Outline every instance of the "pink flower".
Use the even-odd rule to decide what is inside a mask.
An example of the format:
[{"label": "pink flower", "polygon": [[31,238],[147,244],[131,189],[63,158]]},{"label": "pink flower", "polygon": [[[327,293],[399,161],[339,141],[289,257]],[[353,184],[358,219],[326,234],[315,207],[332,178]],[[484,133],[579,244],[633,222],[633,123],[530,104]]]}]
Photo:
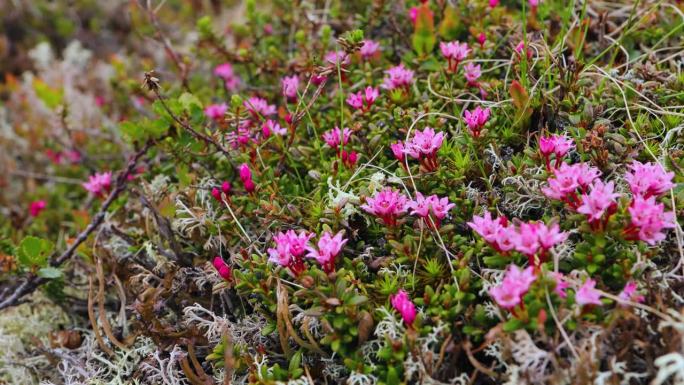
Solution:
[{"label": "pink flower", "polygon": [[279,232],[273,236],[276,247],[268,249],[269,261],[289,268],[296,276],[304,270],[304,264],[301,258],[307,249],[307,244],[314,235],[305,231],[300,231],[298,235],[293,229],[286,232]]},{"label": "pink flower", "polygon": [[596,282],[592,279],[587,279],[581,287],[576,291],[575,298],[576,303],[581,306],[588,305],[602,305],[600,298],[601,295],[599,291],[595,289]]},{"label": "pink flower", "polygon": [[268,118],[262,125],[262,134],[264,138],[268,138],[272,134],[283,136],[287,134],[287,129],[282,127],[276,122]]},{"label": "pink flower", "polygon": [[448,70],[455,73],[460,62],[467,58],[470,52],[470,50],[467,43],[461,43],[457,41],[451,42],[440,42],[440,49],[443,56],[447,59],[448,63]]},{"label": "pink flower", "polygon": [[349,168],[353,168],[358,160],[358,153],[354,151],[348,152],[346,150],[342,150],[339,155],[344,165]]},{"label": "pink flower", "polygon": [[567,203],[571,208],[575,209],[579,204],[577,192],[577,188],[585,191],[594,180],[600,175],[600,171],[586,163],[580,163],[572,165],[562,163],[559,168],[553,170],[555,176],[548,179],[548,187],[543,187],[542,192],[548,197],[552,199],[561,200]]},{"label": "pink flower", "polygon": [[228,194],[230,193],[232,189],[232,185],[228,181],[224,181],[221,186],[221,190],[224,194]]},{"label": "pink flower", "polygon": [[[520,56],[522,56],[524,51],[525,51],[525,45],[524,41],[520,41],[516,46],[515,48],[515,52]],[[526,55],[528,60],[532,58],[533,54],[533,51],[528,47],[526,51]]]},{"label": "pink flower", "polygon": [[327,145],[336,150],[337,150],[340,144],[346,145],[349,141],[351,134],[351,130],[348,128],[344,128],[342,131],[339,127],[335,127],[335,128],[325,132],[322,136]]},{"label": "pink flower", "polygon": [[350,93],[347,98],[346,102],[355,109],[361,109],[365,112],[369,110],[372,105],[379,95],[378,89],[368,86],[365,90],[354,93]]},{"label": "pink flower", "polygon": [[486,34],[483,32],[481,32],[478,36],[478,43],[480,44],[481,48],[483,47],[486,41]]},{"label": "pink flower", "polygon": [[492,220],[491,213],[485,212],[483,217],[474,215],[472,221],[466,224],[470,227],[483,238],[496,250],[502,252],[506,252],[512,250],[515,246],[514,240],[517,236],[517,232],[512,226],[508,226],[508,221],[506,217],[500,217]]},{"label": "pink flower", "polygon": [[335,258],[340,252],[348,240],[343,238],[343,231],[338,232],[334,237],[330,232],[325,231],[317,243],[318,249],[308,246],[307,258],[311,258],[316,259],[323,268],[325,272],[329,273],[334,271]]},{"label": "pink flower", "polygon": [[537,265],[545,260],[548,250],[567,239],[568,234],[560,231],[560,227],[556,224],[548,226],[542,222],[531,222],[529,223],[521,223],[518,228],[512,240],[515,250],[527,256],[531,265]]},{"label": "pink flower", "polygon": [[551,224],[553,225],[548,226],[542,222],[537,222],[539,223],[535,223],[536,227],[537,236],[538,236],[540,245],[543,251],[545,251],[563,242],[567,239],[569,234],[564,232],[560,232],[560,226],[556,223]]},{"label": "pink flower", "polygon": [[625,173],[625,178],[630,188],[631,192],[635,195],[640,195],[646,198],[653,196],[658,196],[668,191],[674,186],[672,180],[674,176],[674,172],[666,172],[661,165],[654,163],[642,163],[635,161],[629,166],[630,172]]},{"label": "pink flower", "polygon": [[105,172],[103,173],[97,173],[94,175],[90,176],[88,182],[83,183],[82,185],[86,190],[95,195],[101,197],[110,190],[111,186],[111,182],[112,172]]},{"label": "pink flower", "polygon": [[296,75],[283,77],[281,81],[283,97],[284,95],[288,101],[293,102],[297,100],[299,83],[299,77]]},{"label": "pink flower", "polygon": [[639,240],[646,242],[650,245],[654,245],[665,239],[665,235],[662,230],[675,227],[675,217],[673,212],[665,212],[663,204],[657,203],[654,196],[646,199],[636,194],[628,209],[631,216],[631,224],[625,229],[625,233],[628,239]]},{"label": "pink flower", "polygon": [[599,179],[592,184],[590,193],[581,195],[581,205],[576,208],[577,212],[587,215],[589,222],[595,222],[600,220],[607,211],[609,216],[614,211],[616,204],[616,198],[620,197],[620,194],[614,192],[614,183],[612,182],[605,184]]},{"label": "pink flower", "polygon": [[361,92],[357,92],[359,93],[350,93],[347,98],[346,100],[347,104],[354,108],[355,109],[359,109],[363,108],[364,102],[363,97]]},{"label": "pink flower", "polygon": [[468,63],[464,65],[464,75],[467,81],[469,86],[477,86],[477,80],[481,75],[481,65],[476,65],[472,63]]},{"label": "pink flower", "polygon": [[239,77],[235,74],[231,64],[229,63],[223,63],[214,68],[214,75],[218,76],[224,80],[226,88],[231,91],[235,91],[239,83]]},{"label": "pink flower", "polygon": [[226,111],[227,111],[228,107],[224,102],[219,104],[212,104],[207,106],[204,111],[205,116],[213,120],[218,121],[223,118]]},{"label": "pink flower", "polygon": [[540,0],[528,0],[528,3],[529,5],[533,10],[537,8],[540,2]]},{"label": "pink flower", "polygon": [[342,49],[338,51],[331,51],[325,54],[324,60],[330,64],[336,66],[338,65],[343,66],[349,64],[350,60],[349,56]]},{"label": "pink flower", "polygon": [[555,281],[555,285],[554,292],[561,298],[566,298],[567,294],[565,291],[570,285],[569,284],[565,279],[563,273],[553,272],[551,274]]},{"label": "pink flower", "polygon": [[239,175],[242,181],[244,182],[252,179],[252,175],[251,171],[249,167],[246,163],[244,163],[239,166]]},{"label": "pink flower", "polygon": [[439,220],[445,218],[448,213],[455,205],[455,204],[449,202],[448,197],[444,197],[440,198],[436,195],[433,195],[427,199],[431,199],[431,210],[433,215]]},{"label": "pink flower", "polygon": [[489,0],[489,4],[490,8],[494,8],[499,5],[500,1],[501,0]]},{"label": "pink flower", "polygon": [[327,76],[319,75],[315,74],[311,76],[311,81],[314,85],[318,86],[327,80]]},{"label": "pink flower", "polygon": [[409,201],[406,206],[411,210],[411,215],[416,215],[425,218],[429,217],[430,213],[431,203],[431,197],[425,198],[420,192],[416,192],[416,196],[415,200]]},{"label": "pink flower", "polygon": [[637,286],[636,282],[629,280],[621,292],[618,296],[623,305],[627,305],[626,301],[630,301],[640,303],[644,302],[645,298],[644,296],[637,293]]},{"label": "pink flower", "polygon": [[403,290],[399,290],[395,295],[390,296],[390,301],[393,308],[399,312],[406,326],[411,327],[416,317],[417,312],[415,306],[408,296],[407,292]]},{"label": "pink flower", "polygon": [[468,127],[470,133],[476,138],[480,136],[482,129],[488,120],[490,116],[490,109],[488,108],[482,109],[479,105],[472,111],[464,111],[464,120]]},{"label": "pink flower", "polygon": [[405,155],[405,148],[403,142],[399,141],[399,142],[391,144],[390,147],[393,154],[395,158],[396,159],[403,164],[404,159]]},{"label": "pink flower", "polygon": [[418,7],[411,7],[409,10],[409,17],[413,25],[414,24],[415,24],[417,19],[418,13]]},{"label": "pink flower", "polygon": [[438,168],[437,157],[437,153],[443,144],[444,138],[444,133],[442,132],[436,133],[434,129],[427,127],[422,131],[416,131],[410,141],[404,144],[404,152],[414,158],[419,160],[422,166],[428,171],[434,171]]},{"label": "pink flower", "polygon": [[415,200],[409,201],[407,207],[411,210],[411,214],[419,216],[424,219],[425,223],[430,227],[432,227],[432,223],[429,219],[431,213],[436,227],[439,227],[443,218],[445,218],[449,210],[455,206],[455,204],[449,203],[448,197],[440,198],[436,195],[432,195],[428,197],[424,197],[420,192],[417,192]]},{"label": "pink flower", "polygon": [[551,170],[550,157],[551,154],[555,154],[556,158],[556,162],[554,168],[558,168],[563,158],[569,151],[575,147],[573,140],[564,135],[559,135],[555,134],[548,137],[540,136],[539,145],[540,152],[544,158],[547,170]]},{"label": "pink flower", "polygon": [[360,49],[360,54],[363,59],[367,60],[371,58],[376,55],[379,51],[380,49],[380,45],[379,43],[372,40],[364,40],[364,43]]},{"label": "pink flower", "polygon": [[407,91],[413,82],[414,71],[405,68],[403,63],[391,68],[385,72],[387,76],[385,78],[381,87],[388,90],[393,90],[399,88],[403,88]]},{"label": "pink flower", "polygon": [[385,187],[384,189],[374,194],[373,197],[368,197],[365,204],[360,207],[365,210],[365,211],[382,219],[385,224],[389,226],[394,226],[399,216],[407,211],[408,207],[406,196],[389,187]]},{"label": "pink flower", "polygon": [[275,105],[270,105],[265,99],[258,97],[251,97],[243,103],[244,107],[256,118],[261,117],[265,117],[270,116],[276,114],[276,109]]},{"label": "pink flower", "polygon": [[524,270],[520,270],[516,265],[510,265],[501,284],[490,289],[489,293],[497,303],[501,307],[509,310],[514,308],[522,302],[522,297],[528,292],[531,285],[537,279],[533,267],[529,267]]},{"label": "pink flower", "polygon": [[42,211],[47,208],[47,202],[44,200],[37,200],[39,201],[34,201],[30,203],[29,208],[29,214],[31,217],[35,217],[39,216]]},{"label": "pink flower", "polygon": [[367,104],[369,108],[375,101],[379,96],[379,90],[376,88],[369,86],[367,86],[364,91],[364,100],[366,104]]},{"label": "pink flower", "polygon": [[220,256],[216,256],[213,260],[212,263],[214,267],[217,271],[219,275],[220,276],[225,280],[230,281],[232,278],[232,270],[223,260]]},{"label": "pink flower", "polygon": [[536,223],[521,223],[518,229],[517,236],[514,238],[515,250],[529,257],[535,256],[539,250],[541,246],[537,231],[538,227]]}]

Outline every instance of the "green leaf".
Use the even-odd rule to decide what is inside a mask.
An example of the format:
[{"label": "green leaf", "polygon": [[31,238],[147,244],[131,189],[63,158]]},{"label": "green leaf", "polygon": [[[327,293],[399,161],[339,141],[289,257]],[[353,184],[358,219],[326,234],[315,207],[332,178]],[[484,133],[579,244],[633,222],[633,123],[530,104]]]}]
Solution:
[{"label": "green leaf", "polygon": [[38,276],[43,278],[52,279],[58,278],[62,276],[62,272],[60,269],[53,267],[43,267],[45,268],[41,268],[38,272]]},{"label": "green leaf", "polygon": [[33,82],[33,87],[35,92],[38,97],[48,108],[53,109],[62,104],[63,100],[63,90],[53,88],[41,80],[35,79]]},{"label": "green leaf", "polygon": [[352,298],[351,299],[348,303],[351,305],[358,305],[363,303],[367,301],[369,299],[366,297],[361,295],[357,295]]},{"label": "green leaf", "polygon": [[184,92],[178,99],[178,101],[183,108],[188,111],[191,111],[191,106],[196,106],[200,108],[200,109],[204,107],[203,106],[200,100],[194,95],[190,93],[186,92]]},{"label": "green leaf", "polygon": [[506,332],[512,332],[516,330],[518,330],[524,327],[524,323],[520,320],[515,318],[513,318],[509,320],[504,324],[503,329]]},{"label": "green leaf", "polygon": [[49,253],[53,250],[53,245],[50,241],[32,236],[26,236],[21,242],[18,247],[17,252],[18,262],[23,266],[29,268],[36,266],[41,267],[46,266]]}]

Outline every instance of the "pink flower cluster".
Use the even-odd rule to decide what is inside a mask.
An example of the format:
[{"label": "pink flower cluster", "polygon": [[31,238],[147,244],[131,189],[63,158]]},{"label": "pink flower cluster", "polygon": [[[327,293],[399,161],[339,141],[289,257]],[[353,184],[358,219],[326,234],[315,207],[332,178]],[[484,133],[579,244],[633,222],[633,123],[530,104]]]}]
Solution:
[{"label": "pink flower cluster", "polygon": [[437,154],[443,143],[445,137],[443,132],[437,132],[429,126],[420,131],[416,131],[410,141],[404,144],[398,143],[392,147],[393,153],[397,149],[403,147],[403,153],[410,155],[413,159],[418,159],[421,165],[428,171],[435,171],[438,167]]},{"label": "pink flower cluster", "polygon": [[366,203],[360,207],[365,210],[365,211],[382,219],[385,225],[392,226],[396,226],[398,218],[406,212],[408,208],[408,200],[406,196],[400,193],[400,192],[389,187],[385,187],[384,189],[376,193],[371,197],[366,198]]},{"label": "pink flower cluster", "polygon": [[265,99],[258,97],[251,97],[243,103],[244,107],[252,114],[255,119],[264,118],[276,114],[276,109],[275,105],[268,104],[268,103]]},{"label": "pink flower cluster", "polygon": [[654,245],[665,239],[665,235],[662,230],[675,227],[675,217],[673,212],[665,212],[664,204],[657,202],[655,196],[645,198],[639,195],[635,195],[628,209],[631,216],[631,222],[624,231],[624,233],[627,239],[644,241],[650,245]]},{"label": "pink flower cluster", "polygon": [[214,74],[224,80],[225,87],[230,91],[235,91],[239,84],[240,80],[238,76],[234,72],[232,65],[229,63],[224,63],[217,66],[214,70]]},{"label": "pink flower cluster", "polygon": [[380,50],[380,43],[372,40],[364,40],[364,43],[360,49],[359,53],[364,60],[368,60],[372,58],[377,55]]},{"label": "pink flower cluster", "polygon": [[317,249],[307,245],[308,254],[307,252],[307,258],[314,258],[322,266],[323,270],[327,273],[334,271],[335,263],[335,258],[340,252],[348,240],[343,238],[343,231],[338,232],[334,237],[331,233],[326,231],[319,239],[317,245]]},{"label": "pink flower cluster", "polygon": [[412,327],[414,321],[416,317],[417,313],[415,306],[409,297],[407,292],[403,290],[399,290],[396,294],[390,296],[390,300],[392,307],[400,313],[404,322],[408,327]]},{"label": "pink flower cluster", "polygon": [[635,302],[640,303],[644,302],[645,297],[637,292],[638,288],[636,282],[631,280],[626,283],[623,289],[619,294],[618,297],[620,300],[622,306],[625,306],[627,301]]},{"label": "pink flower cluster", "polygon": [[546,260],[548,250],[567,239],[568,234],[560,231],[559,225],[555,223],[549,226],[541,222],[536,222],[520,223],[517,227],[510,224],[506,217],[492,218],[490,212],[485,212],[484,216],[474,216],[471,222],[466,223],[496,250],[504,254],[512,250],[517,251],[527,256],[531,265],[537,266]]},{"label": "pink flower cluster", "polygon": [[294,275],[298,275],[306,269],[302,258],[307,248],[307,244],[314,234],[304,231],[300,231],[298,235],[293,229],[286,232],[280,232],[273,236],[276,247],[268,249],[269,261],[277,264],[281,266],[289,268]]},{"label": "pink flower cluster", "polygon": [[212,197],[221,203],[224,199],[222,195],[224,193],[227,198],[232,189],[232,185],[227,181],[225,181],[221,184],[220,189],[216,187],[212,188],[211,193]]},{"label": "pink flower cluster", "polygon": [[573,140],[565,135],[554,134],[547,137],[542,135],[539,139],[539,150],[542,156],[544,157],[547,170],[551,170],[550,158],[551,154],[555,155],[555,163],[554,168],[558,168],[565,155],[575,147]]},{"label": "pink flower cluster", "polygon": [[576,290],[575,297],[575,301],[578,305],[582,306],[589,305],[602,305],[602,302],[600,300],[601,295],[599,291],[595,289],[596,281],[592,279],[588,279]]},{"label": "pink flower cluster", "polygon": [[368,86],[365,90],[354,93],[350,93],[347,98],[345,102],[355,109],[365,112],[369,111],[372,105],[378,97],[379,93],[378,89]]},{"label": "pink flower cluster", "polygon": [[324,60],[328,63],[336,67],[339,63],[340,66],[344,66],[348,65],[350,61],[350,58],[343,49],[338,51],[332,51],[325,53]]},{"label": "pink flower cluster", "polygon": [[660,196],[675,186],[672,182],[675,173],[671,172],[666,172],[660,164],[654,163],[643,163],[635,161],[629,166],[630,171],[625,174],[625,179],[628,184],[632,194],[646,198],[653,196]]},{"label": "pink flower cluster", "polygon": [[284,95],[289,102],[296,102],[298,96],[299,78],[296,74],[292,76],[287,76],[282,78],[281,82],[283,97]]},{"label": "pink flower cluster", "polygon": [[457,72],[458,64],[467,58],[470,52],[470,50],[467,43],[461,43],[457,41],[451,42],[440,42],[440,49],[443,56],[447,59],[448,65],[448,71],[455,73]]},{"label": "pink flower cluster", "polygon": [[261,129],[263,138],[269,138],[273,134],[283,136],[287,134],[287,129],[280,126],[275,120],[268,119],[262,124]]},{"label": "pink flower cluster", "polygon": [[537,278],[533,267],[528,267],[522,270],[515,265],[510,265],[505,274],[504,278],[500,284],[490,289],[489,293],[499,306],[508,310],[513,310],[517,305],[523,305],[522,298],[528,291]]},{"label": "pink flower cluster", "polygon": [[599,178],[592,183],[589,193],[583,193],[580,197],[580,204],[576,209],[577,212],[584,214],[588,217],[588,221],[595,228],[604,228],[610,216],[616,211],[617,205],[616,199],[620,197],[620,194],[614,192],[614,182],[603,183]]},{"label": "pink flower cluster", "polygon": [[400,88],[407,92],[409,87],[413,84],[414,78],[414,71],[405,68],[403,63],[391,68],[385,72],[387,76],[385,78],[381,87],[388,90],[392,90]]},{"label": "pink flower cluster", "polygon": [[562,201],[569,205],[572,209],[576,209],[580,204],[580,197],[577,190],[579,190],[583,193],[587,192],[589,187],[595,179],[599,177],[601,173],[597,168],[591,166],[587,163],[580,163],[569,165],[563,162],[560,167],[553,170],[554,176],[547,180],[549,186],[542,188],[542,192],[549,198]]},{"label": "pink flower cluster", "polygon": [[490,115],[490,109],[486,108],[482,109],[479,105],[472,111],[464,111],[464,120],[466,124],[471,135],[476,138],[480,137],[482,129],[489,119]]},{"label": "pink flower cluster", "polygon": [[213,260],[212,263],[214,267],[217,271],[218,273],[224,280],[229,281],[232,279],[232,270],[223,260],[220,256],[216,256]]},{"label": "pink flower cluster", "polygon": [[409,201],[407,205],[410,210],[412,215],[416,215],[422,218],[429,228],[432,228],[432,224],[438,228],[441,224],[441,220],[445,218],[450,210],[456,205],[451,203],[450,203],[447,197],[440,198],[436,195],[425,197],[419,192],[417,192],[415,200]]},{"label": "pink flower cluster", "polygon": [[224,102],[219,104],[212,104],[207,106],[204,111],[205,116],[215,121],[220,121],[224,116],[228,108],[228,107]]},{"label": "pink flower cluster", "polygon": [[479,87],[477,80],[481,77],[481,68],[480,64],[476,65],[472,63],[468,63],[463,66],[464,72],[464,76],[467,82],[467,85],[471,87]]},{"label": "pink flower cluster", "polygon": [[86,190],[95,195],[99,197],[102,197],[111,190],[111,182],[112,172],[104,172],[102,173],[97,173],[94,175],[90,176],[88,182],[83,183],[82,185]]},{"label": "pink flower cluster", "polygon": [[335,150],[338,150],[340,144],[345,145],[348,143],[352,133],[349,128],[340,129],[339,127],[335,127],[335,128],[323,133],[322,137],[326,144]]},{"label": "pink flower cluster", "polygon": [[245,162],[239,166],[239,175],[247,192],[250,193],[254,191],[256,187],[255,183],[253,181],[252,177],[252,173],[249,167]]}]

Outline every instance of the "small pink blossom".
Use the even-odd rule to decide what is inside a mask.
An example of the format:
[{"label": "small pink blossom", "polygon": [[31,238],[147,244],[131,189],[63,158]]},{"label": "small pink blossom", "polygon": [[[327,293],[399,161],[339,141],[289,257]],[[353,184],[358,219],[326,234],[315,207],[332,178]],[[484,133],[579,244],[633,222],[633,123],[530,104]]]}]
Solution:
[{"label": "small pink blossom", "polygon": [[493,297],[497,304],[503,308],[510,310],[516,307],[522,302],[522,298],[529,290],[532,284],[537,279],[532,266],[522,270],[515,265],[510,265],[501,284],[490,289],[489,294]]},{"label": "small pink blossom", "polygon": [[380,50],[380,43],[372,40],[364,40],[364,43],[360,49],[360,54],[362,58],[366,60],[370,59],[376,55]]},{"label": "small pink blossom", "polygon": [[515,247],[514,240],[517,235],[517,233],[514,227],[508,225],[508,221],[506,217],[500,217],[492,220],[491,213],[487,211],[483,216],[473,216],[472,221],[466,224],[473,229],[477,233],[496,250],[502,252],[506,252],[511,250]]},{"label": "small pink blossom", "polygon": [[440,42],[440,49],[443,56],[447,59],[448,63],[448,70],[455,73],[457,69],[459,63],[466,59],[470,52],[470,50],[467,43],[461,43],[457,41],[451,42]]},{"label": "small pink blossom", "polygon": [[110,190],[111,186],[111,182],[112,172],[105,172],[103,173],[97,173],[94,175],[90,176],[88,182],[83,183],[82,185],[86,190],[95,195],[101,197]]},{"label": "small pink blossom", "polygon": [[347,241],[347,239],[343,239],[343,231],[338,232],[334,237],[330,232],[326,231],[319,239],[317,245],[317,249],[307,245],[308,254],[307,252],[307,258],[311,258],[316,259],[323,268],[325,272],[329,273],[334,271],[335,258],[340,252]]},{"label": "small pink blossom", "polygon": [[409,18],[414,26],[415,24],[417,19],[418,13],[418,7],[414,7],[416,6],[409,8]]},{"label": "small pink blossom", "polygon": [[665,171],[661,165],[656,163],[642,163],[635,161],[629,166],[630,171],[625,174],[625,179],[629,186],[631,191],[635,195],[640,195],[646,198],[653,196],[657,196],[661,195],[669,190],[674,186],[672,182],[675,173]]},{"label": "small pink blossom", "polygon": [[665,212],[665,208],[663,204],[657,203],[654,196],[645,199],[637,194],[628,208],[631,218],[631,224],[625,229],[625,233],[628,239],[639,240],[646,242],[650,245],[654,245],[665,239],[665,235],[662,230],[675,227],[675,217],[673,212]]},{"label": "small pink blossom", "polygon": [[340,144],[345,145],[348,143],[352,133],[349,128],[344,128],[342,131],[339,127],[335,127],[335,128],[323,133],[322,137],[326,144],[337,151]]},{"label": "small pink blossom", "polygon": [[339,65],[342,66],[349,64],[350,58],[343,49],[338,51],[332,51],[325,53],[324,60],[328,63],[335,66]]},{"label": "small pink blossom", "polygon": [[581,287],[576,291],[575,298],[576,303],[581,306],[588,305],[602,305],[600,298],[601,295],[599,291],[595,289],[596,282],[592,279],[587,279]]},{"label": "small pink blossom", "polygon": [[265,99],[258,97],[251,97],[243,103],[244,107],[256,118],[263,117],[267,117],[276,114],[276,109],[275,105],[270,105]]},{"label": "small pink blossom", "polygon": [[[520,41],[516,46],[515,48],[515,52],[520,56],[522,56],[524,51],[525,51],[525,43],[524,41]],[[526,55],[528,60],[532,59],[533,54],[533,50],[528,47],[526,51]]]},{"label": "small pink blossom", "polygon": [[494,8],[498,6],[500,2],[500,0],[489,0],[489,4],[490,8]]},{"label": "small pink blossom", "polygon": [[567,297],[567,293],[565,291],[570,285],[565,279],[564,275],[561,273],[556,272],[552,272],[551,275],[554,278],[555,282],[555,286],[554,291],[559,297],[563,299]]},{"label": "small pink blossom", "polygon": [[534,10],[537,8],[540,2],[540,0],[528,0],[528,3],[530,7]]},{"label": "small pink blossom", "polygon": [[403,290],[399,290],[395,295],[390,296],[390,301],[393,308],[399,312],[406,326],[411,327],[416,317],[417,313],[415,306],[409,297],[407,292]]},{"label": "small pink blossom", "polygon": [[628,301],[639,303],[644,303],[645,297],[637,292],[637,285],[635,281],[629,280],[623,289],[618,296],[623,306],[628,305],[627,302]]},{"label": "small pink blossom", "polygon": [[359,93],[350,93],[347,98],[346,100],[347,104],[354,108],[355,109],[362,109],[364,105],[364,102],[363,97],[361,92],[357,92]]},{"label": "small pink blossom", "polygon": [[586,191],[590,184],[600,175],[600,171],[596,168],[586,163],[580,163],[572,165],[562,163],[559,168],[553,170],[554,177],[547,179],[548,186],[542,188],[542,192],[549,198],[564,201],[574,210],[579,204],[577,190]]},{"label": "small pink blossom", "polygon": [[354,151],[349,152],[345,150],[342,150],[339,154],[343,164],[347,167],[351,169],[355,166],[358,160],[358,153]]},{"label": "small pink blossom", "polygon": [[480,44],[481,48],[483,48],[486,41],[486,34],[483,32],[481,32],[478,36],[478,43]]},{"label": "small pink blossom", "polygon": [[272,237],[277,247],[268,249],[269,261],[289,268],[296,276],[305,269],[302,258],[307,248],[308,241],[315,235],[301,230],[298,235],[293,229],[286,232],[279,232]]},{"label": "small pink blossom", "polygon": [[42,211],[46,209],[48,203],[44,200],[38,200],[30,203],[29,208],[29,214],[31,217],[35,217],[39,216]]},{"label": "small pink blossom", "polygon": [[239,83],[240,79],[235,73],[231,64],[229,63],[224,63],[217,66],[214,70],[214,74],[224,80],[225,87],[231,91],[235,91]]},{"label": "small pink blossom", "polygon": [[213,260],[212,263],[214,267],[217,271],[218,273],[224,280],[229,281],[232,279],[232,270],[223,260],[220,256],[216,256]]},{"label": "small pink blossom", "polygon": [[402,88],[406,90],[413,84],[414,78],[414,71],[405,68],[403,63],[384,71],[387,75],[383,81],[382,88],[389,90],[393,90],[398,88]]},{"label": "small pink blossom", "polygon": [[281,81],[283,97],[284,95],[290,103],[296,101],[298,96],[299,78],[296,74],[292,76],[283,77]]},{"label": "small pink blossom", "polygon": [[319,75],[315,74],[311,76],[311,81],[314,85],[318,86],[327,80],[327,76]]},{"label": "small pink blossom", "polygon": [[280,126],[275,120],[267,119],[262,125],[262,134],[264,138],[268,138],[272,134],[283,136],[287,134],[287,129]]},{"label": "small pink blossom", "polygon": [[366,203],[360,207],[367,212],[381,218],[386,225],[391,226],[395,226],[397,222],[398,217],[406,212],[408,208],[408,201],[407,197],[396,190],[386,186],[384,189],[376,193],[371,197],[366,198]]},{"label": "small pink blossom", "polygon": [[432,222],[428,219],[431,215],[436,227],[439,227],[442,219],[446,217],[450,209],[456,205],[449,202],[448,197],[439,198],[437,195],[432,195],[425,198],[420,192],[416,192],[416,198],[407,204],[408,208],[411,209],[411,214],[416,215],[424,219],[425,223],[432,228]]},{"label": "small pink blossom", "polygon": [[464,72],[464,76],[466,79],[469,86],[477,86],[477,81],[481,75],[481,68],[480,64],[476,65],[472,63],[468,63],[463,66]]},{"label": "small pink blossom", "polygon": [[582,194],[580,199],[581,203],[577,208],[577,212],[587,215],[589,223],[598,221],[603,217],[605,213],[612,214],[616,205],[616,199],[621,195],[614,192],[614,183],[612,182],[605,184],[600,180],[596,180],[592,185],[589,194]]},{"label": "small pink blossom", "polygon": [[355,93],[350,93],[347,98],[345,102],[355,109],[360,109],[365,112],[368,111],[379,95],[379,91],[375,88],[368,86],[362,91]]},{"label": "small pink blossom", "polygon": [[391,144],[390,147],[393,154],[395,158],[396,159],[403,164],[405,156],[405,148],[403,142],[399,141],[399,142]]},{"label": "small pink blossom", "polygon": [[444,132],[436,132],[431,127],[427,127],[421,131],[416,131],[410,141],[405,144],[405,153],[416,159],[429,158],[435,158],[444,141]]},{"label": "small pink blossom", "polygon": [[204,111],[205,116],[215,121],[221,120],[224,116],[226,111],[227,111],[228,107],[224,102],[219,104],[212,104],[207,106]]},{"label": "small pink blossom", "polygon": [[252,179],[252,175],[251,171],[249,167],[246,163],[242,163],[239,167],[239,175],[242,181],[250,180]]},{"label": "small pink blossom", "polygon": [[479,105],[472,111],[464,111],[464,120],[468,127],[469,131],[473,137],[479,137],[482,129],[487,122],[490,116],[490,109],[486,108],[482,109]]}]

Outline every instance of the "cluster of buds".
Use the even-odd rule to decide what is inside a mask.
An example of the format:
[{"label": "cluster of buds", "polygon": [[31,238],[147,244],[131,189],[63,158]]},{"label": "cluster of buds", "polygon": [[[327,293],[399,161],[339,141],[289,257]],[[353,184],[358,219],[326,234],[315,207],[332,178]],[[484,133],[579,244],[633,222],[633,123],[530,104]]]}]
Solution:
[{"label": "cluster of buds", "polygon": [[88,191],[94,195],[101,198],[105,196],[111,189],[111,184],[112,172],[105,172],[101,173],[97,173],[94,175],[90,176],[88,182],[82,183],[82,186]]},{"label": "cluster of buds", "polygon": [[245,189],[248,193],[252,193],[255,190],[256,186],[252,178],[252,173],[249,167],[246,163],[242,163],[239,168],[239,176],[243,183]]},{"label": "cluster of buds", "polygon": [[355,165],[358,160],[358,153],[354,151],[347,151],[342,148],[349,142],[351,135],[351,130],[348,128],[341,129],[337,127],[326,132],[321,136],[328,146],[335,150],[338,156],[346,167],[351,168]]},{"label": "cluster of buds", "polygon": [[221,184],[220,188],[216,187],[212,188],[211,193],[212,197],[218,201],[220,202],[224,202],[225,200],[223,194],[225,194],[225,197],[229,197],[229,195],[232,189],[230,182],[226,181],[225,181]]}]

